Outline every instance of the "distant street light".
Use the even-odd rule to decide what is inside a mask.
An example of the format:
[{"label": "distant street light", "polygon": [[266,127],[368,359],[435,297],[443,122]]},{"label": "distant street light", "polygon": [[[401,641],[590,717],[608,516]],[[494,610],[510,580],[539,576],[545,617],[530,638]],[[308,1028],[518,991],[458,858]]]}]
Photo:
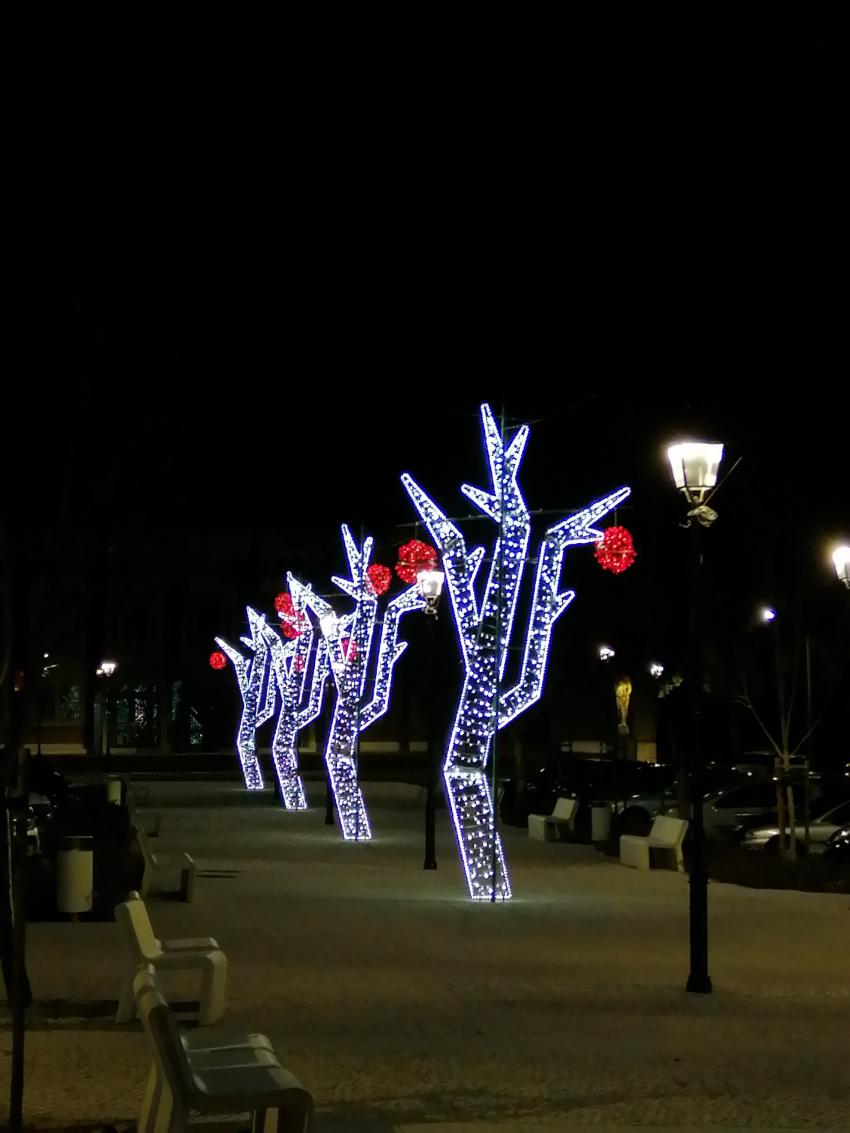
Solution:
[{"label": "distant street light", "polygon": [[762,622],[767,623],[772,622],[776,617],[776,612],[774,608],[765,606],[759,610],[759,616]]},{"label": "distant street light", "polygon": [[708,921],[707,898],[708,884],[703,806],[704,786],[704,754],[702,748],[699,695],[702,683],[699,656],[699,635],[698,616],[702,559],[700,528],[711,526],[718,514],[707,505],[717,485],[719,467],[723,457],[723,444],[688,441],[671,445],[667,452],[675,486],[683,495],[689,507],[685,524],[692,532],[691,590],[689,614],[690,660],[688,681],[693,727],[690,775],[692,854],[689,912],[690,968],[686,990],[697,993],[711,993],[712,985],[708,970]]},{"label": "distant street light", "polygon": [[614,658],[615,652],[613,648],[606,644],[604,644],[599,646],[598,651],[599,660],[603,662],[607,662]]},{"label": "distant street light", "polygon": [[660,679],[664,672],[664,667],[661,663],[654,661],[649,664],[649,672],[652,677],[656,679]]},{"label": "distant street light", "polygon": [[850,590],[850,545],[844,544],[835,548],[832,557],[838,579]]},{"label": "distant street light", "polygon": [[425,853],[423,870],[436,870],[436,790],[438,770],[437,765],[437,748],[434,732],[436,676],[436,659],[435,632],[439,604],[445,576],[444,572],[434,569],[420,571],[416,577],[417,587],[426,604],[425,609],[429,643],[429,702],[426,709],[427,721],[427,752],[425,826]]}]

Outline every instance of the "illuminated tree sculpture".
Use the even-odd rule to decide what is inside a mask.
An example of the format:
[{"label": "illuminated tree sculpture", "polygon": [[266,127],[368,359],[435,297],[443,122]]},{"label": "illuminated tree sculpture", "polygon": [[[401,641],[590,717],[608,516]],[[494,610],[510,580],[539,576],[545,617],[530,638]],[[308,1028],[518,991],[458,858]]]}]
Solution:
[{"label": "illuminated tree sculpture", "polygon": [[[296,605],[310,610],[317,620],[326,646],[337,697],[326,746],[325,759],[343,836],[347,840],[371,839],[371,831],[358,780],[357,744],[359,735],[386,712],[389,703],[393,670],[408,643],[397,641],[400,616],[410,611],[424,608],[424,602],[414,584],[389,601],[385,609],[376,662],[370,667],[379,599],[369,579],[368,570],[373,541],[368,537],[359,550],[347,526],[343,525],[342,530],[351,578],[333,577],[333,583],[355,602],[355,609],[339,619],[329,603],[289,575],[289,587]],[[374,668],[371,698],[366,702],[364,697],[370,668]]]},{"label": "illuminated tree sculpture", "polygon": [[444,764],[444,778],[471,898],[481,900],[506,900],[512,896],[501,840],[496,829],[492,788],[487,776],[487,766],[496,731],[506,726],[541,696],[554,623],[575,596],[573,591],[559,592],[564,552],[571,545],[596,543],[602,535],[592,526],[630,494],[624,487],[545,531],[537,556],[537,570],[519,674],[512,688],[503,688],[506,661],[530,537],[530,516],[516,479],[530,430],[524,424],[506,445],[488,405],[480,407],[492,484],[492,493],[463,484],[461,490],[476,507],[499,526],[489,574],[481,601],[476,592],[476,578],[485,554],[483,546],[467,552],[464,536],[406,472],[401,479],[442,557],[465,670],[465,675]]},{"label": "illuminated tree sculpture", "polygon": [[237,747],[246,787],[250,790],[261,790],[265,786],[256,752],[256,733],[258,728],[272,716],[275,703],[275,682],[272,675],[265,617],[247,606],[248,622],[251,636],[239,638],[252,652],[248,657],[219,637],[214,640],[229,658],[233,665],[243,703],[243,710],[237,735]]},{"label": "illuminated tree sculpture", "polygon": [[[308,805],[298,766],[297,735],[321,713],[324,685],[328,674],[326,642],[322,638],[313,649],[314,630],[305,616],[301,622],[303,627],[293,640],[284,641],[276,629],[269,625],[263,627],[270,652],[279,701],[278,717],[271,746],[272,756],[285,808],[293,810],[304,810]],[[308,669],[311,673],[309,687],[307,681]]]}]

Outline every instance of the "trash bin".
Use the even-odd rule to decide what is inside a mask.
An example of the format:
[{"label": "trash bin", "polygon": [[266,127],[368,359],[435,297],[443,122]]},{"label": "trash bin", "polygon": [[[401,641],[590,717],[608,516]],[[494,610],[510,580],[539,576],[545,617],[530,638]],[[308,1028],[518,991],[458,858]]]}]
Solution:
[{"label": "trash bin", "polygon": [[60,912],[75,915],[90,911],[92,907],[93,875],[93,836],[69,836],[63,838],[57,855],[57,905]]},{"label": "trash bin", "polygon": [[595,843],[603,843],[609,840],[611,830],[612,804],[608,801],[593,801],[591,805],[591,840]]},{"label": "trash bin", "polygon": [[120,777],[116,776],[109,776],[106,783],[107,791],[107,799],[108,803],[119,806],[122,804],[123,787],[123,783]]}]

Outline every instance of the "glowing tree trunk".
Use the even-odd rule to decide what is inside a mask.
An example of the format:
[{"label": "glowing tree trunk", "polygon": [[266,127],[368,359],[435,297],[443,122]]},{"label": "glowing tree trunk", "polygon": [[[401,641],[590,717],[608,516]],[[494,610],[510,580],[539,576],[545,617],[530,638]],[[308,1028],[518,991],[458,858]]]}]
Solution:
[{"label": "glowing tree trunk", "polygon": [[414,585],[387,603],[374,670],[372,696],[365,702],[364,696],[373,648],[378,602],[367,575],[373,540],[368,537],[359,551],[346,525],[342,529],[350,571],[350,579],[333,578],[333,583],[355,601],[355,610],[339,619],[325,600],[290,576],[290,591],[299,608],[308,607],[317,619],[328,653],[328,657],[337,695],[326,747],[325,758],[343,836],[347,840],[371,839],[371,830],[358,780],[358,736],[386,712],[389,703],[393,669],[407,646],[397,638],[400,617],[406,612],[423,608],[424,602]]},{"label": "glowing tree trunk", "polygon": [[630,494],[625,487],[547,530],[537,555],[537,573],[519,675],[515,684],[505,691],[502,686],[530,536],[530,516],[516,479],[529,432],[523,425],[506,446],[487,405],[481,411],[493,490],[491,494],[465,484],[461,490],[480,511],[499,524],[489,574],[480,605],[476,592],[476,578],[485,554],[482,546],[467,553],[465,537],[407,473],[401,479],[442,557],[465,669],[464,679],[444,765],[444,778],[470,894],[475,900],[507,900],[511,893],[501,840],[497,830],[492,786],[486,773],[495,734],[541,696],[554,622],[574,598],[574,592],[558,593],[564,552],[569,545],[596,542],[602,535],[591,526]]},{"label": "glowing tree trunk", "polygon": [[268,629],[264,616],[247,606],[247,614],[251,636],[239,639],[253,652],[249,658],[221,638],[215,638],[216,642],[232,662],[243,702],[243,709],[236,742],[246,787],[250,790],[259,790],[264,788],[262,773],[256,752],[256,731],[273,714],[275,699],[275,683],[270,670],[270,652],[266,635]]},{"label": "glowing tree trunk", "polygon": [[[328,674],[326,642],[321,639],[313,650],[314,631],[305,616],[302,631],[294,640],[284,642],[275,629],[267,625],[265,630],[279,697],[279,712],[271,747],[272,755],[283,801],[286,809],[303,810],[308,805],[298,766],[298,734],[321,713],[324,686]],[[307,683],[308,668],[312,670],[309,687]]]}]

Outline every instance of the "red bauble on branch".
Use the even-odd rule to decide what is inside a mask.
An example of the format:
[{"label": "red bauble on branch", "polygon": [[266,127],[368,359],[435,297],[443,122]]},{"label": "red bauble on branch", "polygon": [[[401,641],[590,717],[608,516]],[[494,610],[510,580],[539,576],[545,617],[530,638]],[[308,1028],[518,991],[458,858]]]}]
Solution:
[{"label": "red bauble on branch", "polygon": [[227,660],[224,654],[219,651],[214,651],[209,658],[209,665],[215,670],[220,670],[226,667]]},{"label": "red bauble on branch", "polygon": [[423,571],[430,571],[436,568],[438,555],[434,547],[419,540],[414,539],[399,547],[399,558],[395,568],[397,576],[404,582],[410,584],[415,582],[418,574]]},{"label": "red bauble on branch", "polygon": [[297,673],[303,672],[306,666],[306,658],[302,655],[298,654],[293,660],[294,671]]},{"label": "red bauble on branch", "polygon": [[390,585],[392,577],[392,571],[387,567],[378,563],[374,563],[368,567],[367,572],[368,583],[373,593],[377,595],[381,595],[387,591]]},{"label": "red bauble on branch", "polygon": [[353,661],[357,657],[358,647],[356,640],[346,638],[342,638],[341,643],[344,660],[347,662]]},{"label": "red bauble on branch", "polygon": [[602,567],[616,574],[621,573],[631,566],[637,556],[631,533],[623,526],[613,526],[605,529],[601,540],[596,544],[595,557]]},{"label": "red bauble on branch", "polygon": [[281,620],[281,629],[285,637],[291,640],[297,638],[303,632],[305,620],[305,614],[295,609],[291,595],[285,591],[276,596],[274,603],[275,608]]}]

